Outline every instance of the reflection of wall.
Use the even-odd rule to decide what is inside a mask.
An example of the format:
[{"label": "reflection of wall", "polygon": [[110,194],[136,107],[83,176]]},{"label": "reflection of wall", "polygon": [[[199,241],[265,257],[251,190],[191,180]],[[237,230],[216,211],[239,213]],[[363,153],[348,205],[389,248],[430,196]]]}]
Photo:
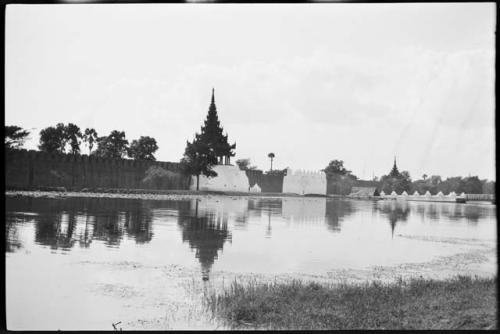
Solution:
[{"label": "reflection of wall", "polygon": [[283,217],[287,219],[291,219],[295,222],[313,222],[324,221],[325,217],[325,213],[326,199],[322,198],[297,198],[289,197],[282,199],[282,213]]},{"label": "reflection of wall", "polygon": [[21,197],[23,198],[7,198],[6,203],[7,210],[14,212],[37,213],[31,218],[35,223],[35,242],[48,246],[54,249],[70,249],[77,243],[82,247],[89,247],[93,240],[100,240],[109,246],[116,246],[120,244],[125,234],[139,243],[149,242],[153,238],[151,206],[158,205],[175,208],[183,201],[169,201],[147,202],[137,200],[94,198],[75,198],[59,199]]},{"label": "reflection of wall", "polygon": [[[226,165],[217,165],[212,168],[217,174],[217,176],[209,178],[203,175],[200,175],[199,180],[199,190],[226,191],[237,191],[248,192],[250,187],[245,171],[240,170],[238,166]],[[196,190],[197,180],[196,176],[192,176],[190,188],[192,190]]]},{"label": "reflection of wall", "polygon": [[248,200],[243,197],[234,197],[218,196],[216,197],[205,197],[196,199],[191,202],[190,206],[192,215],[193,213],[194,215],[196,206],[199,214],[203,215],[208,214],[220,216],[226,216],[230,213],[238,216],[246,213],[248,206]]},{"label": "reflection of wall", "polygon": [[287,173],[284,178],[283,185],[283,193],[309,194],[320,194],[325,195],[327,188],[327,182],[326,177],[324,172],[296,171],[292,171],[291,169],[287,169]]},{"label": "reflection of wall", "polygon": [[282,215],[283,202],[283,198],[267,198],[263,197],[263,198],[253,198],[248,199],[248,211],[257,213],[260,215],[261,212],[270,212],[274,215]]},{"label": "reflection of wall", "polygon": [[485,206],[469,205],[453,203],[418,202],[415,206],[416,212],[423,218],[428,218],[432,220],[438,220],[445,217],[451,220],[465,220],[470,223],[477,223],[481,218],[489,216],[493,217],[496,216],[495,206]]}]

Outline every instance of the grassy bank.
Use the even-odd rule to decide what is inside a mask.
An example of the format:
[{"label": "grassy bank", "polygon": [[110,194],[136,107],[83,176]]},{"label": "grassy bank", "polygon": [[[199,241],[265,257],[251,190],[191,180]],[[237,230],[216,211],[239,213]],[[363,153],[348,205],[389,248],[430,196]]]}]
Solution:
[{"label": "grassy bank", "polygon": [[231,328],[280,329],[496,329],[497,299],[496,278],[486,279],[460,276],[450,280],[444,281],[417,279],[406,282],[400,281],[395,284],[367,283],[363,285],[347,285],[327,286],[314,283],[304,283],[300,281],[292,281],[288,283],[254,284],[244,285],[234,282],[231,287],[221,294],[212,293],[206,296],[206,306],[215,316]]}]

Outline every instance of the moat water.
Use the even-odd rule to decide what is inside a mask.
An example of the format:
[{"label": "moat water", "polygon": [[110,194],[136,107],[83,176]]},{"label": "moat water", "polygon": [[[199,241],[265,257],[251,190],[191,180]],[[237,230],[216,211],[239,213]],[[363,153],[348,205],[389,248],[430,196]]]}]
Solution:
[{"label": "moat water", "polygon": [[356,282],[414,277],[444,278],[459,274],[491,276],[496,274],[496,206],[487,203],[465,204],[386,201],[358,201],[318,198],[283,198],[207,196],[188,199],[158,200],[95,198],[58,198],[6,197],[6,295],[7,325],[9,329],[96,329],[113,330],[112,324],[124,329],[216,329],[219,325],[204,313],[201,301],[204,292],[211,288],[223,288],[234,280],[283,281],[295,278],[328,282]]}]

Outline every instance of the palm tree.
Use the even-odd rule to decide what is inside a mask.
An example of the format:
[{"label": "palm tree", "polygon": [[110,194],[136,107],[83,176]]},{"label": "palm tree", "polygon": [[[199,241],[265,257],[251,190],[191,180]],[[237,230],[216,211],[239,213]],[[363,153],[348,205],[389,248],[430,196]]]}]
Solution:
[{"label": "palm tree", "polygon": [[271,153],[268,154],[269,159],[270,157],[271,162],[271,166],[270,170],[272,171],[272,163],[275,156],[275,154],[271,152]]},{"label": "palm tree", "polygon": [[84,142],[88,143],[89,151],[89,155],[90,155],[95,142],[97,141],[98,135],[95,129],[91,128],[87,128],[84,132],[83,137]]}]

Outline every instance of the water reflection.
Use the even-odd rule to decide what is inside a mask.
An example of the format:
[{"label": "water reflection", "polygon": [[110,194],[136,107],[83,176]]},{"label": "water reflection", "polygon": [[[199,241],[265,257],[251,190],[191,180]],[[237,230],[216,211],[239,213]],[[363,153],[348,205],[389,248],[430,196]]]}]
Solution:
[{"label": "water reflection", "polygon": [[[77,198],[58,199],[22,197],[24,198],[7,198],[7,207],[10,211],[7,216],[6,231],[7,251],[13,251],[18,243],[15,238],[16,219],[23,216],[24,221],[33,221],[35,228],[35,242],[53,249],[71,250],[76,244],[83,248],[89,248],[93,240],[99,240],[111,247],[118,247],[124,236],[132,239],[139,243],[146,243],[152,240],[153,236],[152,224],[153,220],[153,202],[148,202],[137,200]],[[155,205],[168,206],[167,201]]]},{"label": "water reflection", "polygon": [[19,238],[18,225],[24,222],[23,217],[15,214],[7,213],[6,216],[5,228],[6,226],[5,235],[6,246],[5,251],[8,252],[14,252],[21,249],[23,246]]},{"label": "water reflection", "polygon": [[380,212],[388,218],[391,229],[391,236],[393,237],[396,226],[398,222],[406,222],[410,213],[410,207],[407,201],[379,201],[374,203],[374,208]]},{"label": "water reflection", "polygon": [[454,221],[462,220],[464,219],[471,224],[476,224],[482,218],[494,216],[494,206],[468,205],[453,203],[413,202],[413,208],[423,221],[426,217],[432,221],[438,221],[444,218]]},{"label": "water reflection", "polygon": [[227,219],[227,214],[218,214],[200,209],[199,201],[194,199],[190,204],[179,211],[179,225],[182,230],[182,240],[188,242],[191,249],[195,249],[195,256],[200,262],[202,270],[202,276],[203,280],[208,280],[211,268],[218,256],[219,250],[222,250],[225,242],[231,239],[231,235],[228,230]]},{"label": "water reflection", "polygon": [[380,279],[421,274],[440,277],[467,272],[490,276],[496,274],[496,207],[492,205],[382,201],[364,201],[329,199],[202,196],[193,198],[165,201],[122,199],[71,198],[65,199],[6,197],[6,272],[8,321],[22,329],[27,325],[48,329],[83,326],[103,328],[111,327],[109,323],[121,321],[151,328],[150,319],[163,319],[157,325],[171,325],[193,316],[191,311],[201,309],[184,289],[192,278],[221,282],[223,277],[260,278],[315,278],[349,282],[371,277]]},{"label": "water reflection", "polygon": [[222,253],[227,241],[232,242],[232,235],[237,230],[239,234],[249,232],[255,224],[263,227],[265,239],[279,238],[284,226],[290,231],[299,231],[313,227],[337,234],[342,232],[342,225],[350,222],[349,217],[359,212],[367,214],[367,218],[376,221],[383,217],[384,226],[389,221],[392,237],[398,224],[418,220],[427,220],[438,224],[441,220],[463,221],[475,226],[483,217],[491,218],[496,216],[496,208],[492,206],[469,205],[450,203],[431,203],[396,201],[384,201],[370,202],[316,198],[257,198],[210,196],[196,199],[160,201],[151,201],[135,199],[79,198],[53,199],[49,198],[11,197],[6,198],[6,252],[15,252],[21,249],[26,239],[21,234],[23,224],[31,224],[35,243],[52,249],[67,252],[76,247],[89,250],[96,241],[106,246],[118,248],[124,240],[133,240],[136,244],[147,245],[154,239],[154,225],[167,220],[167,216],[172,217],[172,225],[179,230],[182,241],[188,244],[201,266],[202,278],[208,280],[213,266]]},{"label": "water reflection", "polygon": [[328,201],[326,204],[325,217],[325,221],[327,225],[329,230],[335,232],[340,232],[341,228],[341,222],[347,217],[355,213],[356,211],[351,201],[334,200],[336,201]]},{"label": "water reflection", "polygon": [[396,201],[395,201],[380,201],[374,202],[374,211],[380,212],[388,218],[391,228],[391,232],[393,236],[398,222],[406,222],[412,211],[419,217],[422,222],[428,220],[437,223],[443,220],[458,221],[464,221],[471,225],[476,225],[480,219],[492,217],[496,216],[495,206],[484,206],[471,204],[445,203]]}]

